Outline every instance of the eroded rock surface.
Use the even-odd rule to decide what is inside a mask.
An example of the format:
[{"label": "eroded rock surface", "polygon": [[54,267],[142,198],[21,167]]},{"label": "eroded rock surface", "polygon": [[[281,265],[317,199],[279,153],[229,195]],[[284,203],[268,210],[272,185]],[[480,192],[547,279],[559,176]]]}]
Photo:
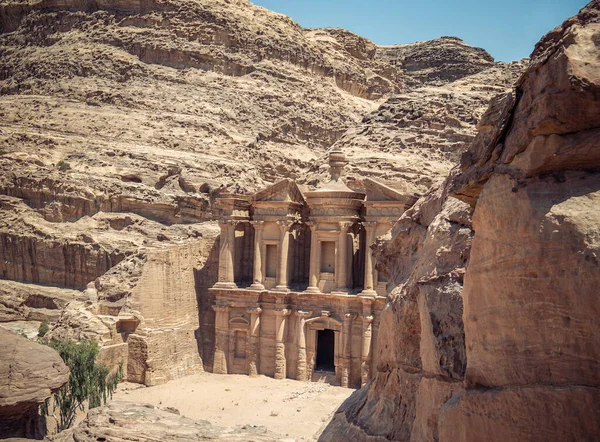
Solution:
[{"label": "eroded rock surface", "polygon": [[135,441],[141,442],[150,440],[163,441],[205,441],[224,440],[231,441],[283,442],[287,440],[269,431],[263,427],[254,427],[250,425],[237,427],[219,427],[202,420],[194,420],[180,415],[176,409],[163,409],[152,406],[125,402],[112,401],[105,406],[91,410],[87,418],[74,429],[57,435],[52,439],[58,442],[89,442],[101,440],[108,440],[116,442]]},{"label": "eroded rock surface", "polygon": [[0,437],[28,437],[37,438],[45,434],[45,421],[38,419],[38,407],[58,389],[69,380],[69,370],[57,352],[50,347],[36,343],[15,334],[0,327],[0,396]]},{"label": "eroded rock surface", "polygon": [[[380,252],[379,265],[388,272],[395,287],[387,307],[387,318],[382,318],[379,347],[382,353],[375,378],[350,398],[323,434],[322,440],[336,440],[336,434],[352,440],[459,441],[496,441],[517,440],[538,441],[597,440],[600,433],[599,399],[600,333],[598,303],[600,227],[598,159],[600,84],[600,2],[593,1],[577,15],[544,37],[536,47],[529,67],[513,92],[495,97],[479,124],[479,134],[443,188],[443,204],[428,204],[425,196],[394,226],[394,237]],[[456,228],[453,235],[435,230],[437,217]],[[447,212],[454,204],[463,205],[461,211]]]},{"label": "eroded rock surface", "polygon": [[379,268],[386,273],[394,288],[380,322],[378,366],[372,380],[354,394],[338,411],[320,439],[324,441],[347,440],[401,440],[430,441],[438,438],[437,425],[440,407],[456,392],[460,390],[466,367],[466,359],[462,318],[463,308],[461,295],[464,271],[469,254],[473,232],[471,228],[471,209],[467,204],[448,195],[449,179],[444,184],[432,189],[401,217],[392,230],[392,239],[381,246],[378,252]]}]

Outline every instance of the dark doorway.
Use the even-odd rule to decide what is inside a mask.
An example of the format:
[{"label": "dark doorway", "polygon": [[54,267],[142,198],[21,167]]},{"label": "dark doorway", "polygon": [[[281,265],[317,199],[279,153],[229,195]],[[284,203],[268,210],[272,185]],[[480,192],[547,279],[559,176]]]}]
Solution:
[{"label": "dark doorway", "polygon": [[324,330],[319,330],[317,336],[317,347],[316,370],[321,371],[335,371],[334,360],[334,347],[335,335],[333,330],[326,329]]}]

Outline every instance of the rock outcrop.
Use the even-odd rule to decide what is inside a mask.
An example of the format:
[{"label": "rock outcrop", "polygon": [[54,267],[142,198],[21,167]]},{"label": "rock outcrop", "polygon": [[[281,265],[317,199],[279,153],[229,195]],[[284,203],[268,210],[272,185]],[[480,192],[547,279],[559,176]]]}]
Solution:
[{"label": "rock outcrop", "polygon": [[405,440],[424,441],[438,440],[437,422],[441,405],[462,387],[466,366],[466,358],[462,318],[463,308],[461,295],[464,274],[472,240],[471,216],[472,210],[469,205],[448,195],[449,180],[432,189],[401,217],[392,230],[392,239],[380,246],[377,254],[379,270],[385,272],[394,289],[383,313],[380,324],[378,365],[371,381],[351,396],[337,412],[321,437],[321,441],[352,440]]},{"label": "rock outcrop", "polygon": [[507,118],[511,124],[498,124],[493,135],[483,134],[468,152],[462,165],[462,175],[454,187],[457,196],[475,204],[473,223],[475,234],[463,294],[467,360],[466,389],[444,406],[440,419],[440,441],[475,441],[485,432],[489,441],[512,440],[546,441],[593,440],[600,437],[600,409],[592,404],[600,403],[600,332],[598,300],[600,240],[600,123],[600,3],[596,0],[541,40],[532,55],[532,64],[518,84],[515,96],[505,99],[505,107],[498,115],[501,121]]},{"label": "rock outcrop", "polygon": [[38,407],[58,389],[69,380],[69,370],[57,352],[49,347],[31,341],[15,334],[0,327],[0,396],[0,438],[17,437],[41,438],[45,433],[45,419],[40,419],[38,413]]},{"label": "rock outcrop", "polygon": [[[600,1],[594,0],[578,14],[544,37],[534,50],[532,62],[512,93],[495,97],[481,121],[477,137],[446,182],[437,204],[427,204],[428,195],[414,205],[394,227],[394,237],[379,252],[379,267],[387,271],[395,287],[382,320],[379,347],[382,353],[375,377],[344,404],[322,436],[322,440],[334,440],[341,434],[346,439],[456,442],[521,440],[534,441],[594,440],[600,436],[599,389],[600,334],[597,287],[600,282],[600,270],[597,257],[600,252],[600,179],[599,170],[600,114]],[[455,227],[453,235],[435,230],[446,223]],[[448,213],[450,206],[462,209]]]},{"label": "rock outcrop", "polygon": [[287,440],[261,427],[248,426],[232,427],[219,427],[202,420],[194,420],[180,415],[177,410],[170,408],[161,409],[153,406],[123,402],[113,401],[105,406],[91,410],[87,418],[74,428],[56,436],[52,439],[57,442],[89,442],[103,440],[109,440],[115,442],[142,442],[150,440],[163,441],[182,441],[186,442],[224,440],[230,441],[283,442]]}]

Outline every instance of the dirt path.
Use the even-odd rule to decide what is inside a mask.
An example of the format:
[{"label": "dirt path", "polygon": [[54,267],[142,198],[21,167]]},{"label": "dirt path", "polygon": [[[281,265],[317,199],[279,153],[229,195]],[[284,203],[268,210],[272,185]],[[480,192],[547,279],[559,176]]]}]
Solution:
[{"label": "dirt path", "polygon": [[355,390],[322,383],[301,382],[293,380],[275,380],[266,376],[252,377],[241,375],[222,375],[203,373],[153,387],[140,387],[136,384],[123,383],[112,398],[139,403],[149,403],[156,406],[177,408],[181,414],[191,418],[207,420],[216,425],[229,426],[249,424],[263,426],[276,433],[303,441],[315,440],[338,407]]}]

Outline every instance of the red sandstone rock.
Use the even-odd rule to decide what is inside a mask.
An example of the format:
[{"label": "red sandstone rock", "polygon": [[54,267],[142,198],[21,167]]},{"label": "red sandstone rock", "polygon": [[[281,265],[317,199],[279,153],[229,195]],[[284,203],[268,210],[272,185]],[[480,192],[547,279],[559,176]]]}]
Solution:
[{"label": "red sandstone rock", "polygon": [[[69,378],[69,370],[56,351],[47,346],[42,345],[19,336],[0,327],[0,393],[0,437],[38,437],[44,434],[37,419],[38,406],[44,402],[55,391],[67,382]],[[40,424],[45,427],[45,423]]]}]

